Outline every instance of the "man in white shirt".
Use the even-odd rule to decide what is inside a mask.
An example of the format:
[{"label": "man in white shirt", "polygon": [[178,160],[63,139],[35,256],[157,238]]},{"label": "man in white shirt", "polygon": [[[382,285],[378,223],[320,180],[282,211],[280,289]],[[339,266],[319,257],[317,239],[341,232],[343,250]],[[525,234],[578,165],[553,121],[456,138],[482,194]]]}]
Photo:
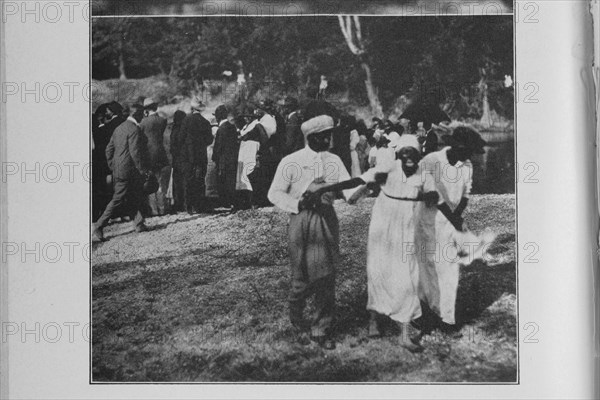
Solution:
[{"label": "man in white shirt", "polygon": [[[268,194],[269,200],[276,206],[291,213],[289,225],[289,247],[292,277],[290,296],[290,318],[292,325],[301,330],[304,328],[303,315],[306,299],[314,293],[316,311],[311,323],[311,339],[327,350],[335,348],[335,343],[332,339],[330,330],[333,319],[335,302],[335,269],[339,259],[339,225],[333,206],[335,193],[326,193],[315,204],[308,195],[323,185],[347,181],[351,177],[339,157],[327,151],[330,146],[334,121],[330,116],[321,115],[304,122],[301,127],[307,143],[305,147],[285,157],[280,163]],[[345,198],[350,198],[351,190],[344,193]]]}]

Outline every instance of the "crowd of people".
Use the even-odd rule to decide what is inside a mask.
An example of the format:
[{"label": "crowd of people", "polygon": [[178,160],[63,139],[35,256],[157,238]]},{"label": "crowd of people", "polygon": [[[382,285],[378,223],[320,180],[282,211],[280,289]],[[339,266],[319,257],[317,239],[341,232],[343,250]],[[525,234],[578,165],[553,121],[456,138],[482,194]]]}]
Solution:
[{"label": "crowd of people", "polygon": [[[158,114],[158,103],[149,97],[125,109],[115,102],[100,106],[95,113],[97,124],[93,130],[93,210],[96,221],[92,232],[97,240],[104,241],[103,229],[111,219],[129,216],[138,232],[145,231],[144,217],[178,212],[205,213],[221,208],[231,211],[273,205],[290,213],[288,234],[292,277],[289,296],[289,317],[293,326],[327,350],[336,347],[331,328],[334,315],[336,266],[339,262],[339,224],[333,205],[335,199],[344,198],[352,205],[362,196],[376,196],[371,217],[367,250],[368,308],[371,316],[368,328],[369,336],[380,336],[380,320],[383,315],[397,323],[402,332],[400,344],[412,352],[422,351],[418,326],[424,306],[438,316],[441,329],[451,332],[455,325],[455,306],[462,242],[479,243],[478,252],[485,241],[464,229],[462,214],[467,206],[472,180],[471,156],[484,152],[485,142],[474,129],[460,127],[442,138],[443,148],[431,122],[401,119],[398,123],[372,118],[371,127],[349,115],[341,115],[327,102],[316,100],[301,108],[295,98],[288,97],[277,103],[265,100],[237,115],[223,104],[215,109],[212,124],[203,114],[205,107],[198,97],[191,100],[191,113],[175,112],[170,133],[168,154],[163,143],[168,120]],[[303,315],[307,298],[314,295],[316,312],[308,324]]]},{"label": "crowd of people", "polygon": [[[364,121],[340,113],[324,101],[314,101],[302,108],[294,97],[287,97],[277,104],[267,99],[237,114],[224,105],[218,106],[210,122],[203,114],[206,108],[200,99],[194,98],[191,103],[191,113],[176,111],[170,124],[158,111],[158,103],[151,98],[140,99],[139,103],[126,108],[115,101],[99,106],[93,115],[92,188],[92,218],[97,222],[113,198],[117,181],[124,185],[124,176],[117,176],[110,165],[116,161],[125,149],[114,149],[114,143],[108,147],[114,133],[120,125],[128,121],[127,125],[134,124],[140,132],[134,132],[131,151],[138,157],[139,169],[128,171],[127,187],[143,188],[139,185],[150,175],[159,183],[157,192],[139,196],[142,204],[136,205],[123,198],[123,206],[113,210],[109,218],[126,218],[133,208],[138,207],[145,217],[181,212],[195,213],[210,212],[216,208],[228,208],[234,211],[256,207],[271,206],[267,193],[280,160],[287,155],[303,148],[305,144],[300,127],[303,121],[324,112],[336,119],[330,151],[340,157],[345,167],[354,178],[375,165],[376,154],[379,149],[387,147],[388,135],[393,132],[400,134],[409,132],[417,135],[425,151],[430,152],[437,148],[437,135],[405,120],[395,124],[374,117],[369,129]],[[133,115],[134,108],[140,111],[141,120],[137,121]],[[168,150],[165,144],[165,136],[168,136]]]}]

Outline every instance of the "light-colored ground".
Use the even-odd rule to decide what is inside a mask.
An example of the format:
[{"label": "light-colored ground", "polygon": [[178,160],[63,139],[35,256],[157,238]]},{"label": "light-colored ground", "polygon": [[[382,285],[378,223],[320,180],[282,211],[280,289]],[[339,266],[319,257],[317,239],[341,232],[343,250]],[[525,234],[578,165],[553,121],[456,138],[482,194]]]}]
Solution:
[{"label": "light-colored ground", "polygon": [[434,330],[422,340],[426,350],[420,354],[411,354],[399,346],[395,330],[391,327],[381,339],[366,339],[366,238],[373,199],[362,200],[357,206],[335,204],[340,219],[342,261],[337,280],[337,350],[325,351],[313,344],[304,346],[296,342],[287,320],[286,296],[289,287],[286,232],[288,216],[272,208],[240,212],[233,215],[181,215],[151,218],[147,222],[152,231],[136,234],[129,223],[111,225],[105,231],[109,242],[94,245],[92,259],[93,378],[97,381],[311,381],[343,382],[354,381],[439,382],[446,381],[515,382],[517,373],[516,277],[515,260],[515,195],[482,195],[473,197],[465,215],[468,226],[477,233],[488,227],[499,235],[490,249],[492,257],[486,264],[478,262],[462,269],[457,304],[457,314],[461,321],[463,337],[455,340]]}]

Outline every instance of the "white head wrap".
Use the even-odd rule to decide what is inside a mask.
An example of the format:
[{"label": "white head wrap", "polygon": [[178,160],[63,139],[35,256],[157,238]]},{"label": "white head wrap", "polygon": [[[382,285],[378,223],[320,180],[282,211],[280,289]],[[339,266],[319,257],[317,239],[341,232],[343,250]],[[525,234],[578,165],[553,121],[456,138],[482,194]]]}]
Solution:
[{"label": "white head wrap", "polygon": [[414,135],[409,134],[405,134],[401,136],[400,136],[398,140],[396,142],[395,150],[398,151],[402,148],[405,147],[412,147],[416,149],[420,152],[421,146],[416,136]]}]

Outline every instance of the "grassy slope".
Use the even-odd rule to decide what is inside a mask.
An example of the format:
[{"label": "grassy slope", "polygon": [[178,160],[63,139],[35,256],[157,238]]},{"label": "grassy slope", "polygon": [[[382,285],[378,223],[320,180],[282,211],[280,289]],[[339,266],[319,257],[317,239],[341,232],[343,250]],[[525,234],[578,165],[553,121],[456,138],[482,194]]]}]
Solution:
[{"label": "grassy slope", "polygon": [[286,297],[288,289],[287,240],[287,215],[272,209],[240,212],[234,215],[188,216],[183,215],[154,218],[147,222],[153,231],[133,235],[129,224],[114,224],[106,230],[109,242],[95,245],[93,252],[93,377],[99,381],[408,381],[516,381],[516,333],[514,195],[487,195],[474,197],[466,214],[467,224],[476,232],[488,227],[499,234],[491,250],[495,258],[486,265],[480,263],[462,269],[456,312],[464,322],[462,339],[452,339],[436,332],[424,338],[425,352],[414,356],[399,346],[393,329],[380,339],[366,339],[366,245],[368,221],[373,200],[363,200],[358,206],[336,205],[341,224],[341,248],[343,262],[338,274],[337,287],[338,318],[337,329],[338,349],[327,353],[315,345],[303,346],[296,343],[287,321]]}]

